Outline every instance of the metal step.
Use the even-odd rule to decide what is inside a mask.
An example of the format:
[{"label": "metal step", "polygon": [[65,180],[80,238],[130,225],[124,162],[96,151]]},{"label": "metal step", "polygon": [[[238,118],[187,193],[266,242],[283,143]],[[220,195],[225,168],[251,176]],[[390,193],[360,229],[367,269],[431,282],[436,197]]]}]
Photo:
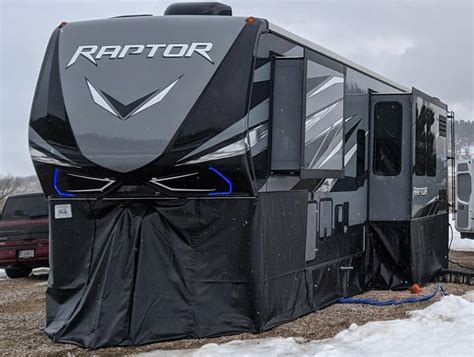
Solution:
[{"label": "metal step", "polygon": [[435,278],[435,282],[450,283],[462,284],[472,286],[474,286],[474,273],[470,272],[466,272],[457,270],[452,270],[443,270],[437,278]]}]

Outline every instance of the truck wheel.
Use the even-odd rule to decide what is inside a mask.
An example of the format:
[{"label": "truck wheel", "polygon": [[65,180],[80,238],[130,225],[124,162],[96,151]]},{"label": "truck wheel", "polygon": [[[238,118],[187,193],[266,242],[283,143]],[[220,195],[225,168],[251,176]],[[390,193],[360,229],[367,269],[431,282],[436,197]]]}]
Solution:
[{"label": "truck wheel", "polygon": [[6,274],[9,278],[13,279],[18,278],[27,277],[31,274],[32,270],[32,268],[25,267],[21,267],[19,268],[15,268],[5,269]]}]

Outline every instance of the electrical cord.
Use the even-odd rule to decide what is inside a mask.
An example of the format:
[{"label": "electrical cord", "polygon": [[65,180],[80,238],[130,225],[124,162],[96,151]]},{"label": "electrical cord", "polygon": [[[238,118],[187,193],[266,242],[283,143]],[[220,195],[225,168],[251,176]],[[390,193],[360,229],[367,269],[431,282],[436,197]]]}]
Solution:
[{"label": "electrical cord", "polygon": [[474,268],[464,265],[461,264],[457,262],[453,261],[449,259],[448,260],[449,262],[460,267],[461,268],[466,269],[472,271],[474,271]]},{"label": "electrical cord", "polygon": [[451,238],[448,248],[448,253],[451,249],[451,246],[453,242],[454,238],[454,235],[452,226],[449,222],[448,224],[451,232]]},{"label": "electrical cord", "polygon": [[348,304],[364,304],[369,305],[380,306],[399,305],[407,303],[413,303],[430,300],[439,293],[442,297],[448,295],[440,283],[436,288],[434,292],[431,294],[414,297],[411,297],[398,300],[390,299],[392,300],[380,300],[364,298],[354,298],[352,297],[342,298],[338,300],[339,303]]}]

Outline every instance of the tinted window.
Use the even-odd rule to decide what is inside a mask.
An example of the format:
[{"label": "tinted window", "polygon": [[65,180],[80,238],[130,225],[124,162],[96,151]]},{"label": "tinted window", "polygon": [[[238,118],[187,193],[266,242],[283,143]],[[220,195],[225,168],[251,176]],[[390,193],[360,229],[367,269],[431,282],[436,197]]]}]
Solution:
[{"label": "tinted window", "polygon": [[2,216],[2,220],[15,220],[35,218],[46,217],[48,216],[48,206],[46,198],[41,195],[36,196],[12,197],[8,199],[4,208]]},{"label": "tinted window", "polygon": [[300,166],[301,138],[302,106],[303,80],[303,59],[275,59],[274,66],[273,107],[272,138],[272,155],[271,164],[272,170],[295,171],[299,170]]},{"label": "tinted window", "polygon": [[401,146],[402,124],[402,105],[398,102],[380,102],[375,105],[374,114],[374,174],[379,175],[393,176],[399,174],[401,170]]},{"label": "tinted window", "polygon": [[361,129],[360,128],[357,132],[357,152],[356,173],[357,177],[363,177],[365,174],[365,146],[366,138],[365,131]]},{"label": "tinted window", "polygon": [[469,202],[472,191],[471,193],[472,188],[471,183],[471,178],[470,174],[466,173],[464,173],[458,175],[458,188],[457,190],[459,199],[465,202]]},{"label": "tinted window", "polygon": [[415,138],[415,174],[419,176],[424,176],[426,173],[426,116],[421,113],[420,112],[417,104],[416,115]]},{"label": "tinted window", "polygon": [[427,126],[427,130],[426,139],[427,139],[426,150],[426,172],[427,176],[436,176],[436,135],[435,118],[434,111],[428,108],[428,113],[426,121]]},{"label": "tinted window", "polygon": [[418,99],[416,108],[415,147],[415,174],[418,176],[436,176],[436,144],[435,140],[436,136],[435,117],[434,111],[428,106],[423,103],[421,99]]}]

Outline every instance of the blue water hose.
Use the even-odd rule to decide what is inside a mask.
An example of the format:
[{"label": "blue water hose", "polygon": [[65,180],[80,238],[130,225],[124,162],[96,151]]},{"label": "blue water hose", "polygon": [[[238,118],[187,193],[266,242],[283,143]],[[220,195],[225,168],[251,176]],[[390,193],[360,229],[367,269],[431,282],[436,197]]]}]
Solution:
[{"label": "blue water hose", "polygon": [[363,304],[379,306],[399,305],[407,303],[412,303],[430,300],[439,293],[442,297],[448,295],[445,291],[441,285],[438,285],[435,290],[432,294],[406,298],[398,300],[383,300],[369,299],[348,297],[339,299],[338,303],[349,304]]}]

